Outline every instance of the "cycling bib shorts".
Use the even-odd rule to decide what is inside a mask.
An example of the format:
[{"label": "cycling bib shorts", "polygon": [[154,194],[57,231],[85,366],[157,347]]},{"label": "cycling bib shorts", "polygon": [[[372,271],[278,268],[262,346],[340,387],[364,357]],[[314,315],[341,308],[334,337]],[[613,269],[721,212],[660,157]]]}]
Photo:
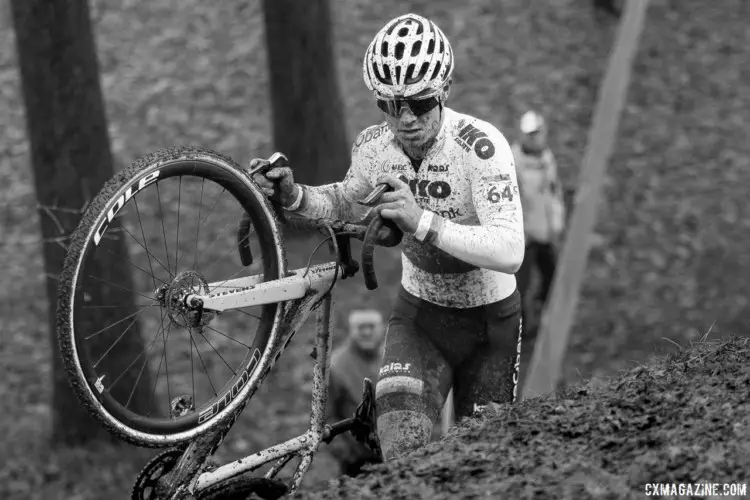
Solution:
[{"label": "cycling bib shorts", "polygon": [[439,420],[441,411],[449,390],[453,387],[456,418],[467,417],[489,402],[510,403],[516,399],[519,370],[522,330],[520,294],[517,290],[505,299],[482,306],[460,309],[437,305],[418,298],[401,287],[389,323],[376,392],[379,437],[385,460],[401,456],[428,443],[435,423]]}]

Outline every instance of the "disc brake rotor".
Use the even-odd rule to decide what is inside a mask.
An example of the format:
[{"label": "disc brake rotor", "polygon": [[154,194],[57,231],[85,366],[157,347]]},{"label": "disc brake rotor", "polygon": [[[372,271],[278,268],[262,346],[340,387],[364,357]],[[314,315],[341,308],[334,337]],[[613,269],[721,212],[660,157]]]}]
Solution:
[{"label": "disc brake rotor", "polygon": [[208,282],[202,274],[196,271],[189,270],[179,273],[172,282],[161,287],[155,292],[155,298],[166,311],[172,325],[178,327],[190,329],[204,327],[214,318],[215,314],[203,310],[201,306],[188,306],[185,299],[192,294],[205,295],[209,293]]}]

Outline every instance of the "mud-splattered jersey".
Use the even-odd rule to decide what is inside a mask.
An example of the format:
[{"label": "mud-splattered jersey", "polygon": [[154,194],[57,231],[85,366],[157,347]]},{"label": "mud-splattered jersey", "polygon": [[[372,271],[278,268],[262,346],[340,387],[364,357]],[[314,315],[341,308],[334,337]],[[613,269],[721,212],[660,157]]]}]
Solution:
[{"label": "mud-splattered jersey", "polygon": [[507,140],[494,126],[482,120],[444,108],[444,120],[435,142],[416,169],[385,123],[367,128],[355,140],[352,151],[352,164],[343,182],[314,187],[305,186],[306,200],[298,213],[310,217],[327,217],[350,220],[363,220],[370,210],[354,201],[364,199],[384,173],[395,175],[409,185],[420,207],[433,212],[445,220],[441,233],[432,244],[420,242],[411,234],[404,234],[402,260],[402,285],[408,292],[429,302],[447,307],[468,308],[499,301],[512,294],[516,286],[514,274],[491,269],[503,259],[520,261],[523,251],[523,221],[513,156]]}]

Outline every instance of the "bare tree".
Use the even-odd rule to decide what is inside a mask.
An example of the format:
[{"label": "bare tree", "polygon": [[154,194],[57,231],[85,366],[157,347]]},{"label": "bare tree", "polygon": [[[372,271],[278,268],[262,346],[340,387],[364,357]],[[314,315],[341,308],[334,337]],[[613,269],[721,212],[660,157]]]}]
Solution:
[{"label": "bare tree", "polygon": [[274,127],[275,147],[286,154],[295,167],[295,179],[305,183],[323,183],[342,179],[349,165],[349,147],[343,110],[344,106],[337,74],[333,48],[332,21],[329,0],[264,0],[265,21]]},{"label": "bare tree", "polygon": [[[40,213],[47,291],[50,335],[53,355],[53,439],[55,443],[76,444],[103,437],[103,430],[88,417],[69,387],[57,345],[55,323],[57,281],[65,256],[65,247],[59,236],[71,234],[79,220],[79,215],[56,207],[81,208],[113,173],[113,161],[110,147],[96,51],[87,0],[11,0],[31,156]],[[132,279],[129,269],[117,265],[114,254],[126,255],[128,250],[123,241],[108,241],[110,252],[98,252],[94,271],[119,284],[118,288],[99,282],[88,282],[86,292],[102,301],[117,304],[134,304],[129,284]],[[133,329],[118,344],[110,362],[122,369],[144,349],[140,331]],[[76,327],[93,332],[114,321],[106,308],[97,317],[91,316]],[[142,378],[130,408],[140,408],[148,402],[148,377]],[[136,366],[124,377],[132,382],[138,374]]]}]

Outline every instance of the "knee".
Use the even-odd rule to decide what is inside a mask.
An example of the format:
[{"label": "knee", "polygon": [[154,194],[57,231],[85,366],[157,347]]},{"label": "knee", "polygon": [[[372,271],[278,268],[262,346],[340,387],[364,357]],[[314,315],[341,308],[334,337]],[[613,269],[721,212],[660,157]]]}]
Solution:
[{"label": "knee", "polygon": [[386,376],[378,381],[376,388],[377,423],[378,435],[384,460],[388,460],[401,457],[428,444],[432,433],[434,418],[439,413],[439,409],[428,395],[429,391],[423,380],[409,376]]},{"label": "knee", "polygon": [[378,433],[384,461],[402,457],[427,445],[430,441],[433,426],[433,422],[424,413],[408,410],[397,410],[380,415],[377,420]]}]

